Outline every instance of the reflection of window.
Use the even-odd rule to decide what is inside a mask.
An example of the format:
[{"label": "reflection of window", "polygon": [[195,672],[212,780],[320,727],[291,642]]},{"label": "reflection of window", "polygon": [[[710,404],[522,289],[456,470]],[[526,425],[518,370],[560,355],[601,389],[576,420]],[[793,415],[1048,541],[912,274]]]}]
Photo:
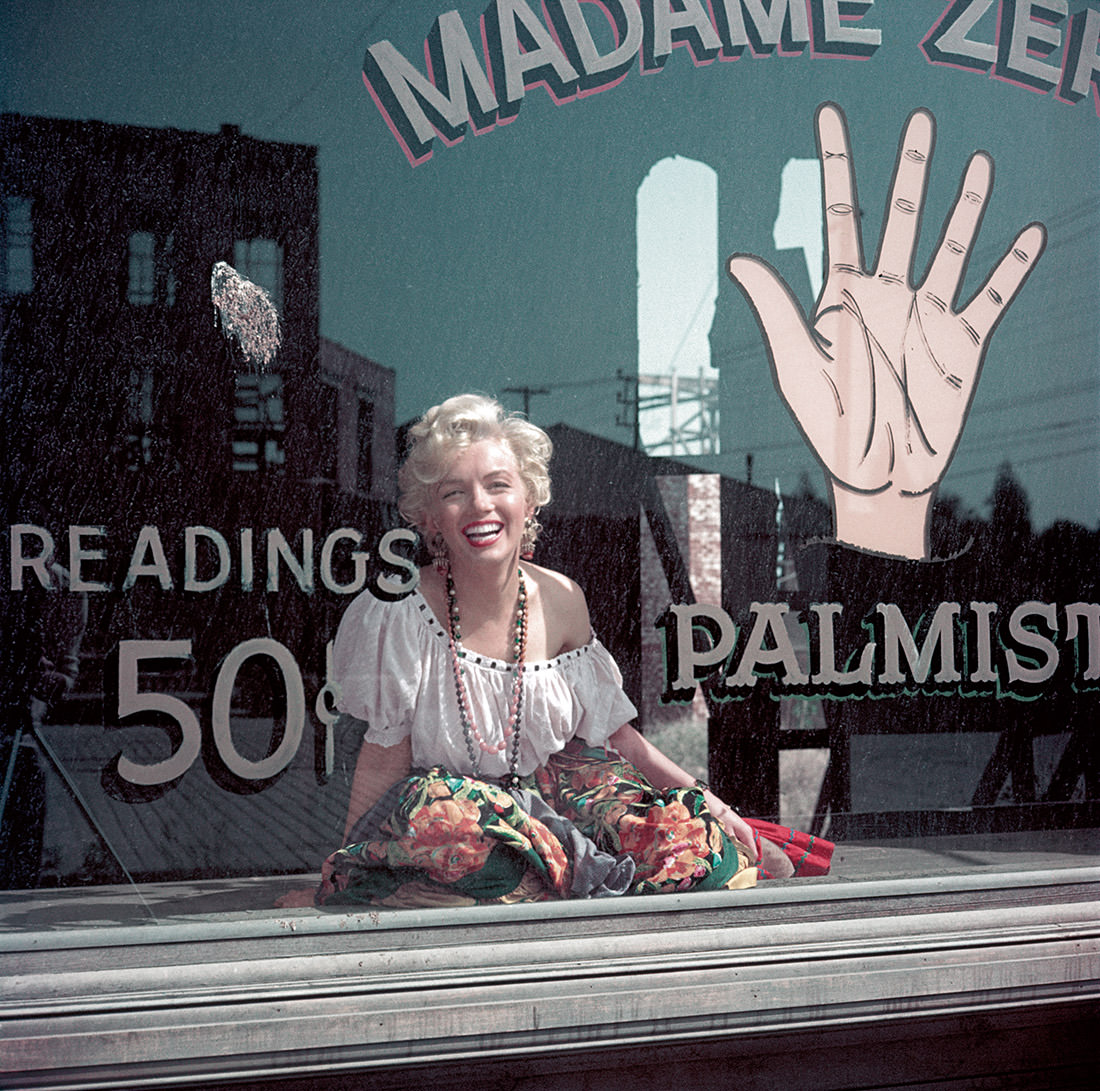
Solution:
[{"label": "reflection of window", "polygon": [[130,375],[129,414],[129,428],[124,438],[124,461],[127,469],[136,470],[151,463],[153,459],[153,401],[154,379],[152,370],[145,368],[133,370]]},{"label": "reflection of window", "polygon": [[237,377],[232,448],[234,470],[251,472],[282,466],[286,460],[281,440],[285,429],[282,377],[274,374],[246,374]]},{"label": "reflection of window", "polygon": [[274,240],[265,238],[255,238],[247,240],[237,240],[234,246],[234,266],[241,275],[267,291],[277,309],[281,310],[283,301],[283,247]]},{"label": "reflection of window", "polygon": [[637,191],[638,343],[638,386],[633,398],[641,442],[648,451],[665,455],[718,453],[717,386],[711,370],[709,335],[714,318],[718,287],[715,270],[718,266],[717,173],[705,164],[678,156],[663,159],[653,167]]},{"label": "reflection of window", "polygon": [[152,232],[138,231],[130,234],[128,248],[128,269],[127,302],[137,305],[151,305],[155,303],[163,303],[170,306],[175,302],[176,280],[172,267],[173,235],[160,240]]},{"label": "reflection of window", "polygon": [[33,291],[33,235],[32,202],[29,198],[5,196],[2,207],[3,219],[0,228],[2,232],[2,281],[4,293],[12,294],[25,294]]},{"label": "reflection of window", "polygon": [[318,475],[329,482],[337,479],[339,432],[339,390],[323,380],[317,387],[317,421],[319,447]]},{"label": "reflection of window", "polygon": [[358,402],[357,435],[356,490],[362,493],[367,493],[371,490],[372,474],[372,456],[374,404],[362,394]]},{"label": "reflection of window", "polygon": [[174,240],[173,235],[169,234],[166,240],[163,255],[163,280],[165,300],[168,306],[174,305],[176,293],[176,279],[173,267],[173,248]]},{"label": "reflection of window", "polygon": [[155,239],[151,232],[135,232],[130,235],[129,244],[127,301],[135,304],[146,305],[154,303],[155,285]]}]

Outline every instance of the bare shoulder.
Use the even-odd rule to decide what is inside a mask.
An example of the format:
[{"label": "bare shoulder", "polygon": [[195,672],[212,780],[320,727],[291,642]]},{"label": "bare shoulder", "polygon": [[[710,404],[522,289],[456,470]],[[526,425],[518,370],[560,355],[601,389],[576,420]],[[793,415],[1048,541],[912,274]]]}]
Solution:
[{"label": "bare shoulder", "polygon": [[526,561],[523,566],[525,572],[533,579],[538,592],[547,606],[557,610],[582,611],[587,618],[587,605],[583,591],[577,583],[560,572]]},{"label": "bare shoulder", "polygon": [[533,580],[535,594],[540,598],[548,634],[552,634],[548,642],[553,650],[550,654],[559,654],[582,646],[590,640],[591,625],[587,603],[584,592],[576,582],[557,571],[527,562],[523,567]]}]

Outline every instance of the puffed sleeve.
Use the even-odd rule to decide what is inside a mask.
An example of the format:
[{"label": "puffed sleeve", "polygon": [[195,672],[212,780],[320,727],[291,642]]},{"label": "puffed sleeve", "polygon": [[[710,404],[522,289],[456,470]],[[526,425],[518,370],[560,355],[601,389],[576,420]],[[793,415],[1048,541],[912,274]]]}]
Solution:
[{"label": "puffed sleeve", "polygon": [[345,612],[337,631],[333,652],[333,679],[336,690],[336,707],[342,713],[365,723],[365,742],[392,747],[410,734],[414,710],[420,694],[422,671],[422,651],[418,646],[416,620],[404,601],[386,602],[365,591],[355,598]]},{"label": "puffed sleeve", "polygon": [[593,637],[584,654],[569,660],[564,666],[572,688],[574,703],[575,735],[591,745],[602,746],[622,726],[637,718],[637,709],[623,690],[621,673],[613,657],[600,641]]}]

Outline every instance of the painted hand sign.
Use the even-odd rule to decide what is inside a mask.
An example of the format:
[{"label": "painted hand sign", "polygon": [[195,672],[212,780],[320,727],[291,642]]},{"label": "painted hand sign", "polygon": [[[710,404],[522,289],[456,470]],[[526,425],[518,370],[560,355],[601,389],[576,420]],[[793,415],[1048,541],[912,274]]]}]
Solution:
[{"label": "painted hand sign", "polygon": [[971,300],[958,307],[961,283],[992,188],[993,160],[977,152],[968,163],[956,200],[925,276],[916,282],[913,267],[935,134],[935,119],[924,109],[911,114],[900,142],[879,252],[871,268],[865,266],[855,174],[844,113],[836,104],[821,105],[816,120],[822,173],[827,249],[825,283],[812,314],[805,318],[791,291],[773,269],[758,258],[737,254],[728,259],[728,272],[746,294],[762,327],[778,391],[828,475],[837,538],[855,546],[911,558],[927,558],[931,505],[961,435],[992,333],[1044,250],[1045,231],[1041,223],[1026,226]]}]

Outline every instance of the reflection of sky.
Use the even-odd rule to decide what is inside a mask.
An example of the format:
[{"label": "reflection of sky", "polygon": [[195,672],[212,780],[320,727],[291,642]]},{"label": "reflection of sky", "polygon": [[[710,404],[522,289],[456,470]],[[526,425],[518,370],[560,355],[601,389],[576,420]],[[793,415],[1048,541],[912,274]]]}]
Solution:
[{"label": "reflection of sky", "polygon": [[816,298],[822,286],[823,276],[823,212],[821,206],[821,188],[820,173],[817,160],[791,159],[784,166],[781,174],[779,208],[774,227],[773,238],[777,250],[794,249],[800,250],[804,253],[812,297]]},{"label": "reflection of sky", "polygon": [[[711,167],[675,156],[661,161],[649,172],[639,188],[637,203],[638,305],[638,374],[712,379],[709,334],[713,322],[719,266],[717,247],[717,180]],[[666,411],[642,414],[641,440],[648,447],[666,441],[671,423],[683,421]],[[651,394],[643,385],[642,397]]]},{"label": "reflection of sky", "polygon": [[[635,66],[614,89],[555,107],[542,88],[531,89],[514,121],[449,148],[439,145],[429,163],[412,170],[364,89],[360,71],[365,47],[385,37],[420,66],[424,36],[439,13],[456,7],[472,28],[486,3],[425,0],[350,5],[334,0],[80,2],[54,0],[3,8],[0,48],[3,109],[29,113],[211,131],[231,122],[253,136],[318,144],[321,170],[322,333],[396,370],[401,418],[458,389],[551,386],[552,394],[532,397],[531,415],[544,425],[562,420],[628,441],[616,418],[616,370],[637,370],[636,191],[659,160],[679,155],[708,165],[718,177],[718,254],[753,252],[776,264],[804,303],[813,297],[804,251],[777,249],[781,178],[787,161],[814,157],[811,118],[818,102],[835,98],[849,111],[864,210],[865,252],[873,255],[898,132],[910,109],[925,104],[938,117],[938,144],[918,266],[934,244],[968,153],[983,145],[997,161],[997,185],[971,269],[969,291],[1029,219],[1047,222],[1052,239],[1041,264],[994,338],[969,424],[944,487],[982,512],[999,463],[1011,459],[1031,498],[1037,525],[1065,515],[1095,525],[1097,518],[1100,282],[1095,269],[1099,209],[1096,112],[1088,100],[1075,106],[994,79],[928,64],[918,47],[940,4],[875,5],[866,21],[883,29],[883,46],[866,61],[771,56],[695,66],[685,49],[676,49],[662,72],[642,75]],[[740,477],[751,451],[758,480],[793,488],[812,461],[775,395],[754,321],[737,289],[721,274],[710,349],[739,414],[716,466]]]}]

